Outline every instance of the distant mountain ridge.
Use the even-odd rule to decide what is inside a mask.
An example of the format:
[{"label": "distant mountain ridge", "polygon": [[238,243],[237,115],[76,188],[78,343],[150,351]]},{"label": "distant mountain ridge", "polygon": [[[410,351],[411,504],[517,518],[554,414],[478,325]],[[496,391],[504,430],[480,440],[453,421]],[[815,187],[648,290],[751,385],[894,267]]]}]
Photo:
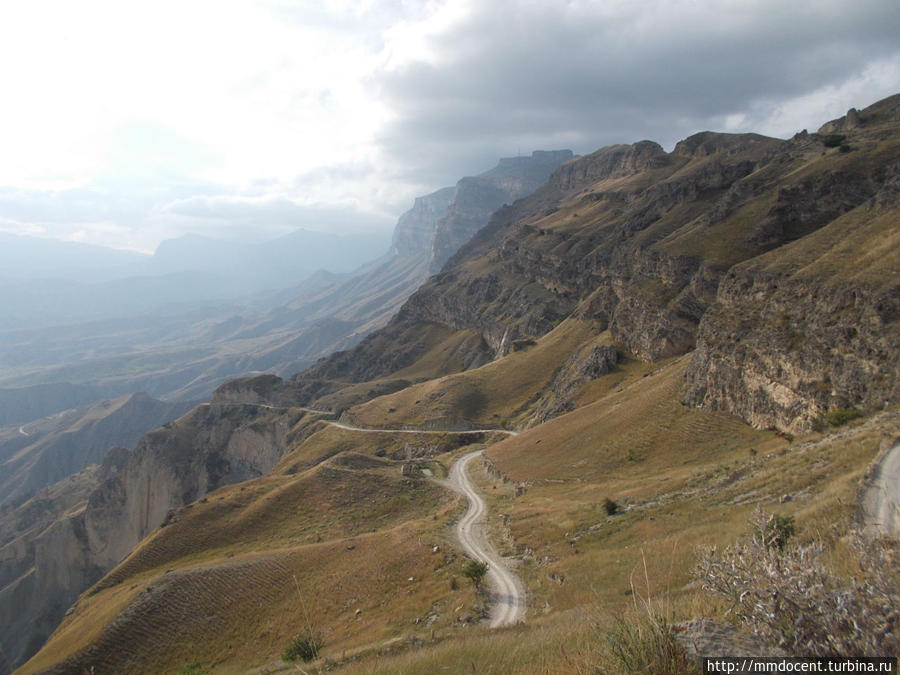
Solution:
[{"label": "distant mountain ridge", "polygon": [[[435,263],[434,248],[439,227],[445,238],[442,250],[459,245],[466,232],[486,224],[491,211],[541,184],[557,164],[573,156],[567,149],[504,159],[489,171],[417,199],[412,208],[398,219],[391,247],[378,245],[378,237],[363,238],[355,247],[335,247],[336,236],[300,231],[258,246],[240,246],[193,236],[165,242],[157,253],[158,264],[174,269],[190,263],[200,271],[174,272],[158,277],[139,277],[87,286],[57,281],[16,282],[0,300],[4,315],[15,320],[16,331],[0,331],[0,364],[10,363],[6,379],[0,371],[0,387],[11,388],[38,381],[51,385],[62,381],[97,387],[107,397],[140,390],[162,398],[195,399],[208,397],[216,386],[228,378],[256,372],[290,375],[336,350],[351,348],[369,332],[384,324],[424,280]],[[354,273],[318,272],[289,287],[248,295],[250,289],[268,274],[282,274],[278,266],[300,270],[312,260],[323,265],[328,262],[338,250],[344,270],[353,262]],[[27,317],[38,305],[67,325],[57,330],[27,330]],[[97,318],[96,325],[75,325],[83,307],[90,307]],[[103,312],[105,306],[130,310],[135,316],[120,320]],[[193,289],[193,304],[183,297],[185,288]],[[106,345],[100,354],[89,345],[99,343]],[[101,383],[89,378],[108,372]],[[81,397],[79,405],[96,399]],[[247,297],[229,300],[243,291]],[[21,354],[32,355],[23,364]],[[458,226],[463,234],[452,234]]]},{"label": "distant mountain ridge", "polygon": [[36,420],[11,431],[13,438],[6,442],[0,437],[0,504],[18,500],[83,469],[89,465],[99,463],[110,447],[117,446],[133,447],[141,436],[151,430],[176,419],[194,407],[194,402],[181,402],[169,403],[156,400],[143,393],[137,393],[98,403],[88,407],[69,410],[44,419]]}]

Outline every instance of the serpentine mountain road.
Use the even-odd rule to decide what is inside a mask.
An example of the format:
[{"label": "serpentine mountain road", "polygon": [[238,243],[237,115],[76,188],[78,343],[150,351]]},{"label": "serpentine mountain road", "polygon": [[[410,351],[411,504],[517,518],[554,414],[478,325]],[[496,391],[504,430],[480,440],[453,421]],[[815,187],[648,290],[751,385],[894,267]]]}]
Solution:
[{"label": "serpentine mountain road", "polygon": [[457,525],[457,536],[463,548],[471,557],[486,563],[488,567],[487,578],[495,593],[495,602],[492,612],[490,627],[495,628],[514,624],[523,620],[525,612],[525,595],[524,586],[518,576],[506,567],[498,553],[494,550],[480,526],[487,509],[486,504],[469,479],[467,473],[467,466],[483,453],[479,450],[468,454],[457,460],[450,469],[449,484],[451,488],[465,495],[469,502],[469,508]]},{"label": "serpentine mountain road", "polygon": [[[462,456],[452,465],[446,486],[466,496],[469,502],[469,508],[457,525],[457,538],[468,555],[488,565],[487,579],[494,592],[494,602],[490,627],[495,628],[516,624],[524,619],[526,605],[524,585],[516,574],[507,567],[482,530],[481,524],[487,511],[487,506],[475,487],[469,479],[466,470],[471,461],[480,456],[483,452],[479,450]],[[447,434],[474,434],[495,432],[513,436],[519,432],[500,429],[479,429],[460,431],[403,429],[385,429],[358,427],[334,421],[324,421],[329,425],[340,429],[368,433]],[[333,414],[328,411],[305,408],[299,409],[318,414]],[[276,406],[264,404],[255,404],[264,408],[280,408]]]},{"label": "serpentine mountain road", "polygon": [[478,429],[459,431],[435,430],[399,429],[384,429],[360,427],[345,424],[333,421],[326,421],[328,425],[341,429],[353,431],[381,433],[434,434],[453,434],[460,435],[490,433],[500,433],[508,435],[517,435],[517,432],[500,429]]},{"label": "serpentine mountain road", "polygon": [[[494,598],[490,627],[494,628],[516,624],[524,619],[526,605],[524,586],[518,576],[507,567],[482,530],[481,525],[488,508],[467,474],[467,466],[483,452],[479,450],[465,455],[457,460],[451,467],[447,483],[448,487],[466,496],[469,502],[469,508],[457,525],[457,537],[461,546],[472,558],[488,564],[487,579],[494,592]],[[414,430],[369,429],[328,421],[329,425],[342,429],[354,431],[380,433],[443,434],[449,433],[466,434],[497,432],[514,435],[518,432],[495,429],[483,429],[453,432],[432,430],[425,431]]]}]

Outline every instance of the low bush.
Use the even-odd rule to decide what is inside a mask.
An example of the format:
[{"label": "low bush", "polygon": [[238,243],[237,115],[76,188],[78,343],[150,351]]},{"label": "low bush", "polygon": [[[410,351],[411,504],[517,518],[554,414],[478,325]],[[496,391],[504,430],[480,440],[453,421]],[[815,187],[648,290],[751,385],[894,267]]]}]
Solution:
[{"label": "low bush", "polygon": [[835,427],[840,426],[852,420],[863,416],[863,412],[853,406],[846,408],[838,408],[831,410],[824,414],[824,421],[829,425]]},{"label": "low bush", "polygon": [[796,656],[850,656],[864,654],[896,654],[900,648],[900,614],[896,605],[897,591],[891,577],[897,573],[897,562],[893,561],[883,545],[864,545],[856,539],[853,546],[861,567],[871,575],[865,580],[847,580],[836,575],[825,564],[825,546],[820,542],[799,546],[786,546],[785,532],[793,532],[793,526],[757,510],[752,521],[753,532],[721,553],[715,548],[701,549],[695,573],[704,588],[731,601],[731,611],[763,641]]},{"label": "low bush", "polygon": [[667,622],[652,613],[637,620],[616,619],[612,629],[605,635],[607,647],[620,673],[646,673],[650,675],[691,675],[700,673],[695,662],[676,639]]},{"label": "low bush", "polygon": [[462,571],[463,576],[471,580],[476,590],[480,589],[482,581],[488,570],[488,563],[469,559],[464,563]]},{"label": "low bush", "polygon": [[321,637],[308,629],[306,632],[295,637],[288,646],[282,653],[282,660],[289,662],[301,660],[305,662],[311,661],[317,658],[323,645]]}]

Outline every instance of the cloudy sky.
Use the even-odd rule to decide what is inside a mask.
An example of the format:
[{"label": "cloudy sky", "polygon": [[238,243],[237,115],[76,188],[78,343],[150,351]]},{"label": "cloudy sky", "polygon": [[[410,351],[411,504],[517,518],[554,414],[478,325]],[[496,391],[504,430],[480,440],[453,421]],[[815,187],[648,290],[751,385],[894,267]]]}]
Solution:
[{"label": "cloudy sky", "polygon": [[191,232],[226,238],[266,239],[300,227],[342,232],[389,228],[415,197],[491,167],[498,157],[567,147],[582,155],[607,144],[652,139],[669,149],[679,139],[700,130],[753,131],[784,137],[900,91],[900,3],[895,0],[593,0],[438,0],[425,2],[362,0],[32,0],[0,3],[0,230],[149,251],[165,238]]}]

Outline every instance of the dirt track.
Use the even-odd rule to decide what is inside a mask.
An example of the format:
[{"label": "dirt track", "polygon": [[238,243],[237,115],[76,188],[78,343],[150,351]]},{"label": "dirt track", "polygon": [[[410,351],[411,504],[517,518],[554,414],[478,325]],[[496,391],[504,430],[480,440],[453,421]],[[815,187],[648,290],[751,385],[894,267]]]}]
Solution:
[{"label": "dirt track", "polygon": [[461,545],[470,556],[488,564],[487,578],[494,594],[494,603],[490,626],[494,628],[514,624],[523,621],[526,607],[524,586],[516,574],[507,568],[502,559],[491,545],[480,526],[488,507],[467,476],[467,467],[473,460],[481,455],[481,451],[476,451],[462,457],[453,464],[449,476],[449,484],[452,488],[465,495],[469,501],[469,508],[457,526],[457,535]]}]

